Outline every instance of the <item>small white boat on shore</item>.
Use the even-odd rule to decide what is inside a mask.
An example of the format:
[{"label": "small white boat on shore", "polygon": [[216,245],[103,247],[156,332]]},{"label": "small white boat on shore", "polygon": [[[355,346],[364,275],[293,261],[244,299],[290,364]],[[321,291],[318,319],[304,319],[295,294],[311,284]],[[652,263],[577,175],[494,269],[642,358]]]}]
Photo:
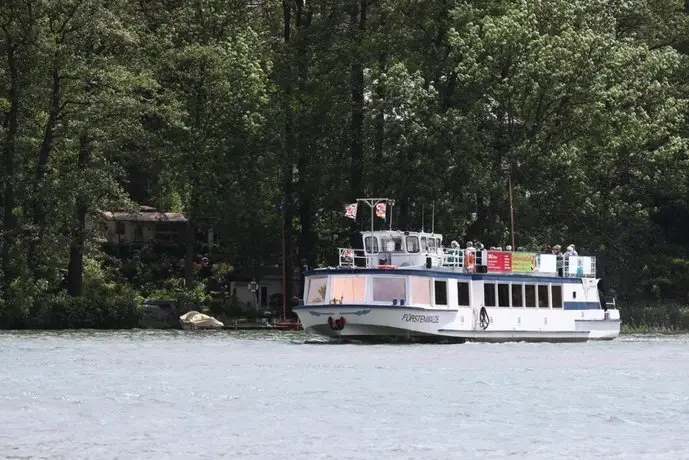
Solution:
[{"label": "small white boat on shore", "polygon": [[361,232],[363,249],[339,248],[339,263],[337,267],[315,269],[305,273],[304,304],[294,308],[305,330],[329,337],[368,341],[389,340],[411,341],[492,342],[520,341],[537,342],[578,342],[616,339],[620,331],[620,316],[615,304],[604,304],[599,297],[595,257],[452,248],[442,247],[442,235],[435,233],[379,230]]},{"label": "small white boat on shore", "polygon": [[217,329],[222,328],[224,324],[211,316],[195,311],[190,311],[179,317],[183,329],[187,330],[206,329]]}]

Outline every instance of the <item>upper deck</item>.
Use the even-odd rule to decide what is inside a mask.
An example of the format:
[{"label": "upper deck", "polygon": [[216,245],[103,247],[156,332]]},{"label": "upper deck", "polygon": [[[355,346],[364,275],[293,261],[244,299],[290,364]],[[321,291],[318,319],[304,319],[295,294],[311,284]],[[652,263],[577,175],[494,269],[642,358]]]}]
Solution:
[{"label": "upper deck", "polygon": [[339,267],[391,268],[444,269],[457,272],[474,273],[489,273],[588,278],[596,278],[596,258],[591,256],[570,256],[518,251],[474,250],[474,248],[442,247],[442,235],[434,233],[383,230],[362,232],[363,249],[339,248]]}]

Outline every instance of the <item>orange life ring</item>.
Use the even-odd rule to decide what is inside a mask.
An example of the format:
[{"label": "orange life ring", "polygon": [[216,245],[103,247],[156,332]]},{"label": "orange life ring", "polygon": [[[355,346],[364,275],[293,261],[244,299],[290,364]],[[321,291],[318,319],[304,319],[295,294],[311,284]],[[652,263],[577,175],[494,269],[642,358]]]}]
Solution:
[{"label": "orange life ring", "polygon": [[474,265],[475,255],[473,251],[465,250],[465,267],[469,269],[473,269]]},{"label": "orange life ring", "polygon": [[380,269],[395,269],[398,267],[395,265],[386,265],[382,264],[384,265],[377,265],[377,268]]}]

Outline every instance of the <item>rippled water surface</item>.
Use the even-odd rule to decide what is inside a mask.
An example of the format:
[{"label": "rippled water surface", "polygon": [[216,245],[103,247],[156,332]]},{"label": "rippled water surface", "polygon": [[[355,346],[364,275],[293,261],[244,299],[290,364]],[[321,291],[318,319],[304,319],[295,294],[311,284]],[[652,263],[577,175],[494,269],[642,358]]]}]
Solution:
[{"label": "rippled water surface", "polygon": [[380,459],[518,458],[541,459],[652,459],[689,458],[689,336],[627,336],[613,342],[576,344],[360,345],[321,344],[303,333],[163,332],[0,333],[0,458],[48,458],[129,459],[133,458]]}]

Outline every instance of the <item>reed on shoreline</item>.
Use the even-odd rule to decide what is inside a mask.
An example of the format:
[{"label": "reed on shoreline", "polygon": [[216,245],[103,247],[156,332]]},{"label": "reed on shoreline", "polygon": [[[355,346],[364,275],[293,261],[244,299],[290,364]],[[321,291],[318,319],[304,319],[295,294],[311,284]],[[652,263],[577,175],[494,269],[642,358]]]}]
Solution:
[{"label": "reed on shoreline", "polygon": [[648,302],[636,302],[625,305],[620,305],[620,313],[622,322],[621,333],[673,333],[689,331],[689,305],[676,303],[671,303],[663,304]]}]

